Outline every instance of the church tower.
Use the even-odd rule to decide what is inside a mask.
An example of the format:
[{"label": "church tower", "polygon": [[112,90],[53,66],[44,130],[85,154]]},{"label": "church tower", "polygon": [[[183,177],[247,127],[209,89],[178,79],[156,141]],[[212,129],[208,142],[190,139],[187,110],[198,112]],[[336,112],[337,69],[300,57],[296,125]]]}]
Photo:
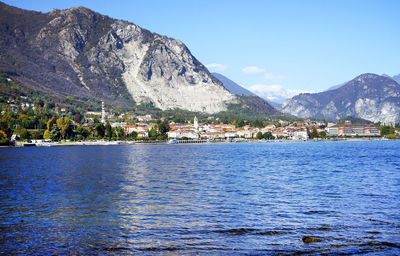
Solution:
[{"label": "church tower", "polygon": [[198,125],[198,120],[196,116],[194,118],[194,127],[197,131],[198,129],[199,126]]}]

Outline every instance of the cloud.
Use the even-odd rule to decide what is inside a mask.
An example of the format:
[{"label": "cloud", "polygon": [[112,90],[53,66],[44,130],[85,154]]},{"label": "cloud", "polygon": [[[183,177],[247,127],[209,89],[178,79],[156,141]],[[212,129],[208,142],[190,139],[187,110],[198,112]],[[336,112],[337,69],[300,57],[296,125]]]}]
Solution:
[{"label": "cloud", "polygon": [[244,67],[242,70],[242,72],[247,73],[261,73],[265,72],[265,70],[259,67],[255,66],[246,66],[248,67]]},{"label": "cloud", "polygon": [[226,66],[222,64],[214,63],[210,63],[212,64],[208,64],[204,65],[209,69],[212,69],[216,71],[223,71],[227,69],[227,66]]},{"label": "cloud", "polygon": [[257,84],[246,88],[249,90],[259,96],[270,101],[273,101],[279,103],[283,103],[285,100],[297,95],[301,93],[306,93],[310,91],[308,91],[293,89],[285,89],[282,85],[278,84],[266,85],[261,84]]},{"label": "cloud", "polygon": [[285,77],[282,75],[277,75],[270,73],[266,73],[265,75],[264,73],[264,77],[266,80],[273,81],[282,81]]}]

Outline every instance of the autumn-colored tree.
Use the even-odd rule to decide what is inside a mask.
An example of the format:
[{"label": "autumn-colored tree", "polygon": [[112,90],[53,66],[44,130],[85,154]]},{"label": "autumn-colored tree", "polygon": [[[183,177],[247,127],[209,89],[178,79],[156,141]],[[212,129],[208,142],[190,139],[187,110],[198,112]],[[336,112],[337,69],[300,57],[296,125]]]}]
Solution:
[{"label": "autumn-colored tree", "polygon": [[0,130],[0,139],[6,139],[7,138],[7,134],[2,130]]},{"label": "autumn-colored tree", "polygon": [[50,130],[45,130],[44,135],[43,133],[43,138],[47,140],[51,139]]},{"label": "autumn-colored tree", "polygon": [[70,125],[70,119],[67,117],[60,117],[62,118],[58,118],[56,122],[57,126],[60,131],[62,137],[64,140],[68,129]]},{"label": "autumn-colored tree", "polygon": [[319,135],[318,131],[317,131],[316,127],[313,127],[311,132],[310,133],[310,137],[313,138],[320,136]]},{"label": "autumn-colored tree", "polygon": [[73,118],[73,119],[76,123],[80,123],[82,121],[83,117],[80,113],[76,113]]},{"label": "autumn-colored tree", "polygon": [[47,123],[47,130],[49,130],[49,132],[52,128],[54,124],[56,124],[57,119],[55,118],[51,118]]}]

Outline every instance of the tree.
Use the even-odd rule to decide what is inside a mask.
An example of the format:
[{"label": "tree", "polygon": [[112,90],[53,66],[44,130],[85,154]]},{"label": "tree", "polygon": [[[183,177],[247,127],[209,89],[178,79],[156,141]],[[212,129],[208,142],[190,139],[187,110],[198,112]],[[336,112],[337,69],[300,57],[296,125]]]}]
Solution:
[{"label": "tree", "polygon": [[107,120],[105,127],[105,134],[109,141],[110,139],[111,141],[112,135],[112,128],[109,122]]},{"label": "tree", "polygon": [[261,131],[260,131],[256,134],[256,138],[259,139],[259,140],[263,138],[263,135]]},{"label": "tree", "polygon": [[182,115],[178,114],[174,116],[173,121],[176,123],[185,123],[186,121],[184,117]]},{"label": "tree", "polygon": [[52,128],[54,124],[56,124],[57,119],[55,118],[51,118],[47,123],[47,130],[51,131]]},{"label": "tree", "polygon": [[264,127],[263,122],[261,120],[257,119],[255,120],[250,124],[254,127],[256,127],[260,128]]},{"label": "tree", "polygon": [[136,139],[138,137],[138,133],[136,131],[132,131],[128,136],[128,138],[132,139]]},{"label": "tree", "polygon": [[81,123],[81,122],[83,118],[83,117],[80,113],[76,113],[73,118],[73,120],[77,123]]},{"label": "tree", "polygon": [[86,139],[90,134],[90,130],[86,128],[82,127],[76,127],[73,131],[76,135],[81,136]]},{"label": "tree", "polygon": [[263,137],[264,139],[271,140],[275,138],[271,132],[269,131],[265,133],[264,132]]},{"label": "tree", "polygon": [[311,132],[310,133],[310,138],[314,138],[319,136],[318,132],[316,128],[317,127],[313,127]]},{"label": "tree", "polygon": [[[125,133],[124,128],[120,127],[116,127],[115,129],[115,133],[116,133],[118,139],[120,139],[125,137]],[[136,135],[137,137],[137,134]]]},{"label": "tree", "polygon": [[148,134],[149,137],[153,139],[155,139],[158,135],[157,128],[156,130],[154,126],[153,128],[151,128]]},{"label": "tree", "polygon": [[18,135],[19,135],[19,137],[23,140],[28,140],[30,139],[30,135],[28,131],[26,130],[28,129],[23,128],[19,128],[15,130],[14,133]]},{"label": "tree", "polygon": [[394,134],[394,127],[389,125],[384,125],[380,127],[381,136],[389,135],[390,134]]},{"label": "tree", "polygon": [[50,131],[46,129],[43,135],[43,138],[47,140],[50,140],[51,138]]},{"label": "tree", "polygon": [[59,129],[55,126],[53,126],[50,132],[50,137],[52,141],[57,141],[59,140],[61,135]]},{"label": "tree", "polygon": [[31,135],[32,139],[43,139],[43,130],[33,130],[35,131],[31,131]]},{"label": "tree", "polygon": [[105,128],[103,124],[101,123],[96,123],[95,128],[95,136],[99,138],[103,138],[105,134]]},{"label": "tree", "polygon": [[0,130],[0,145],[5,144],[7,144],[8,143],[7,134],[2,130]]},{"label": "tree", "polygon": [[169,124],[167,120],[165,120],[158,125],[158,130],[161,135],[163,135],[167,133],[170,129]]},{"label": "tree", "polygon": [[325,131],[321,131],[319,134],[320,137],[325,138],[326,136],[326,132]]},{"label": "tree", "polygon": [[62,118],[58,118],[56,122],[57,124],[57,126],[60,131],[62,137],[64,140],[67,133],[68,129],[70,126],[70,119],[67,117],[60,117]]}]

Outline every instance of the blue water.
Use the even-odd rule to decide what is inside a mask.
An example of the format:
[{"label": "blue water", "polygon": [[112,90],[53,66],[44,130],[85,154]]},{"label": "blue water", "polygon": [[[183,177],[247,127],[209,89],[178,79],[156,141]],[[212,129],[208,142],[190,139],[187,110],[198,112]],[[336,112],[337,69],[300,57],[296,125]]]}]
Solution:
[{"label": "blue water", "polygon": [[[251,143],[172,145],[83,146],[26,148],[0,148],[0,254],[73,255],[91,254],[100,255],[191,255],[195,254],[212,255],[290,255],[294,254],[315,255],[327,254],[400,255],[400,141],[367,141],[361,142]],[[307,243],[306,237],[312,238],[313,242]]]}]

